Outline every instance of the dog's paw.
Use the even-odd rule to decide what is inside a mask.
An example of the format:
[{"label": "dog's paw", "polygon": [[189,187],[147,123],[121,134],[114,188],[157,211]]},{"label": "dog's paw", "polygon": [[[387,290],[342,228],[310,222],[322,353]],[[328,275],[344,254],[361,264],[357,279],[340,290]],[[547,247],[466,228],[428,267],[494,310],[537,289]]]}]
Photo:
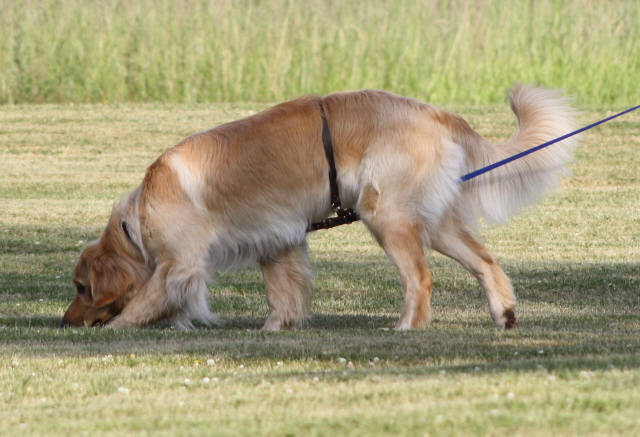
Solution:
[{"label": "dog's paw", "polygon": [[104,327],[114,329],[134,328],[138,327],[137,325],[130,322],[125,319],[126,318],[120,317],[115,318],[113,321],[106,325],[104,325]]},{"label": "dog's paw", "polygon": [[505,310],[503,314],[504,318],[506,319],[505,321],[504,328],[507,329],[512,329],[517,327],[517,323],[515,314],[514,310],[510,309],[511,310]]}]

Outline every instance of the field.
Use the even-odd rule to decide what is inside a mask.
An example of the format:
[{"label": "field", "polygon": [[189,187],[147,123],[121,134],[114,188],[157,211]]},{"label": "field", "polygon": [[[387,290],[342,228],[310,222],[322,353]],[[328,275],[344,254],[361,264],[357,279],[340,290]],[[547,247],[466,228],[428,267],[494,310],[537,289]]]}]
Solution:
[{"label": "field", "polygon": [[476,0],[380,0],[364,2],[340,0],[135,0],[0,0],[0,103],[50,102],[100,103],[105,102],[232,102],[243,101],[276,102],[307,93],[326,93],[343,89],[380,88],[438,103],[489,104],[502,102],[504,88],[515,80],[563,88],[578,96],[582,105],[632,105],[640,101],[640,25],[640,6],[636,0],[542,0],[515,2]]},{"label": "field", "polygon": [[[633,113],[587,133],[564,189],[503,227],[485,230],[485,242],[497,252],[519,295],[519,329],[501,332],[492,326],[483,296],[473,278],[451,260],[435,255],[430,260],[435,279],[434,318],[429,329],[413,332],[396,332],[392,329],[402,304],[398,280],[390,263],[359,224],[317,233],[310,238],[312,260],[317,272],[313,315],[307,329],[269,334],[258,330],[268,313],[260,275],[256,268],[218,275],[211,288],[212,308],[228,322],[223,328],[180,332],[163,323],[144,330],[58,329],[57,325],[73,294],[69,276],[82,246],[99,235],[114,201],[139,183],[146,167],[164,150],[192,132],[247,115],[264,107],[258,104],[155,104],[37,105],[0,106],[0,403],[0,434],[16,436],[63,435],[146,436],[234,435],[295,436],[375,435],[458,436],[480,435],[509,436],[640,435],[640,205],[640,113]],[[493,142],[505,139],[513,133],[514,117],[504,104],[488,106],[450,106]],[[582,108],[581,125],[613,113],[593,106]]]},{"label": "field", "polygon": [[502,227],[483,229],[484,240],[498,255],[518,294],[518,329],[504,332],[493,328],[479,284],[455,262],[436,254],[429,258],[435,282],[432,323],[427,329],[413,332],[393,331],[402,304],[398,274],[360,223],[311,235],[309,248],[316,273],[312,317],[306,329],[274,333],[259,331],[268,313],[259,269],[217,273],[210,288],[212,309],[227,322],[221,328],[179,332],[164,322],[143,330],[57,329],[60,318],[73,297],[71,273],[82,247],[100,235],[113,203],[140,183],[145,170],[158,155],[188,134],[252,114],[274,103],[303,94],[376,87],[448,106],[494,143],[513,134],[515,119],[504,103],[505,88],[517,81],[561,88],[576,96],[581,126],[640,103],[640,6],[636,0],[539,0],[523,2],[480,0],[380,0],[365,2],[338,0],[0,0],[0,436],[207,436],[640,436],[640,110],[587,132],[562,190]]}]

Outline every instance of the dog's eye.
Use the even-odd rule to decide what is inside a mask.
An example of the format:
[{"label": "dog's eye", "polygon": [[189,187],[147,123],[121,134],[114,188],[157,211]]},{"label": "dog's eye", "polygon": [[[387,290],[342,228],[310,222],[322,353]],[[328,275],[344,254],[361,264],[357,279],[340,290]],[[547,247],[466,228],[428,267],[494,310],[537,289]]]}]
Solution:
[{"label": "dog's eye", "polygon": [[122,222],[121,225],[122,228],[127,238],[131,241],[133,241],[131,237],[131,235],[129,231],[128,225],[126,222]]},{"label": "dog's eye", "polygon": [[83,294],[86,292],[86,287],[84,285],[77,283],[79,284],[74,284],[76,285],[77,293],[82,295]]}]

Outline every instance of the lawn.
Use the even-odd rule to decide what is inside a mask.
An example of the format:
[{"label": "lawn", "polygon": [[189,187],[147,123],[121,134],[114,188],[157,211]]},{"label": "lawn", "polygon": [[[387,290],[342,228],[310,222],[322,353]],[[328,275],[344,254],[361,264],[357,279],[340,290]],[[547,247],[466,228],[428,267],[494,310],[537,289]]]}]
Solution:
[{"label": "lawn", "polygon": [[[0,108],[0,435],[190,436],[195,435],[310,436],[385,435],[422,436],[512,436],[639,435],[640,431],[640,165],[640,110],[587,132],[562,190],[504,226],[483,231],[484,241],[497,253],[519,296],[519,328],[506,332],[493,328],[480,287],[462,267],[437,254],[430,259],[435,282],[432,324],[425,330],[398,333],[392,329],[401,309],[400,285],[395,270],[359,223],[310,236],[310,252],[316,272],[312,317],[306,329],[273,333],[258,331],[268,314],[260,272],[254,268],[218,274],[210,288],[213,311],[227,321],[222,328],[180,332],[162,323],[143,330],[57,329],[60,318],[73,295],[70,275],[82,247],[100,234],[114,201],[141,182],[145,169],[159,154],[190,133],[253,113],[267,106],[260,104],[146,104],[19,105]],[[450,106],[490,140],[499,142],[513,134],[514,118],[505,106]],[[622,108],[581,107],[580,124],[585,126]]]}]

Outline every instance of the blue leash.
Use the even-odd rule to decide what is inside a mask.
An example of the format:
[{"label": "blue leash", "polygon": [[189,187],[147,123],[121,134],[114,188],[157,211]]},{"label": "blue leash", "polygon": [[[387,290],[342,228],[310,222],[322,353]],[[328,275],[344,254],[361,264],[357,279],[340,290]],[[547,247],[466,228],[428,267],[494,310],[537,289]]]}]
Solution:
[{"label": "blue leash", "polygon": [[639,105],[614,115],[577,130],[550,141],[537,146],[485,167],[468,174],[462,177],[459,182],[461,183],[481,175],[504,165],[546,147],[585,131],[625,114],[631,112],[640,108],[640,105]]}]

